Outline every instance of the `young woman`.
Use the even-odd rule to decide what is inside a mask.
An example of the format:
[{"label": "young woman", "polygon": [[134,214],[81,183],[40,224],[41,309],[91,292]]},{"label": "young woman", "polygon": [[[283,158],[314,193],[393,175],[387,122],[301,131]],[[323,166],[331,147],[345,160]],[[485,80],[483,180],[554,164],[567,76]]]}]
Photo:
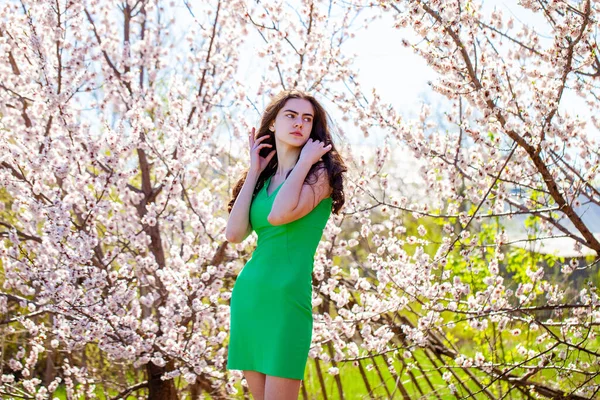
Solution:
[{"label": "young woman", "polygon": [[312,271],[315,252],[331,212],[338,213],[344,203],[343,174],[347,169],[332,143],[327,114],[321,105],[309,94],[294,90],[281,92],[273,99],[264,112],[257,135],[253,127],[249,137],[250,166],[244,177],[236,185],[228,209],[230,213],[225,236],[229,242],[237,243],[243,241],[254,229],[258,237],[257,247],[236,280],[230,301],[231,319],[227,369],[242,370],[255,400],[278,400],[297,399],[307,360],[312,334]]}]

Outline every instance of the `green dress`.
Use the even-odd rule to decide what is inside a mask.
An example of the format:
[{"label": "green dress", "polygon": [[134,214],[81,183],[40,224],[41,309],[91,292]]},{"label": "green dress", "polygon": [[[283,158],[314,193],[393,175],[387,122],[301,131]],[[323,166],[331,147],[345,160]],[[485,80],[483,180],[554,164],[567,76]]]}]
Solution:
[{"label": "green dress", "polygon": [[315,252],[331,212],[332,201],[330,197],[323,200],[306,216],[284,225],[272,226],[267,219],[276,196],[283,183],[269,196],[266,191],[272,178],[269,177],[263,187],[255,196],[250,207],[250,222],[258,237],[257,247],[237,278],[233,288],[230,303],[230,339],[228,351],[227,369],[256,371],[272,376],[296,379],[303,379],[312,337],[312,272]]}]

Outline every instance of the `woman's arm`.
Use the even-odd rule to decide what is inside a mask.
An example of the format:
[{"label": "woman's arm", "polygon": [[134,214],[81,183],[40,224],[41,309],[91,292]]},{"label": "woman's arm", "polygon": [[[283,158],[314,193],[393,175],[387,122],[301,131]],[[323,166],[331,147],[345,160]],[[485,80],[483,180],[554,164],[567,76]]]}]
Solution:
[{"label": "woman's arm", "polygon": [[241,243],[252,231],[252,227],[249,220],[250,208],[252,197],[258,178],[259,174],[256,172],[249,171],[246,177],[241,190],[233,206],[227,223],[226,234],[227,241],[234,243]]},{"label": "woman's arm", "polygon": [[311,161],[299,160],[277,194],[273,204],[272,209],[268,217],[268,221],[273,225],[280,225],[292,222],[310,213],[322,200],[330,195],[332,191],[329,182],[327,171],[324,169],[319,169],[317,173],[317,182],[313,185],[303,183],[312,165]]}]

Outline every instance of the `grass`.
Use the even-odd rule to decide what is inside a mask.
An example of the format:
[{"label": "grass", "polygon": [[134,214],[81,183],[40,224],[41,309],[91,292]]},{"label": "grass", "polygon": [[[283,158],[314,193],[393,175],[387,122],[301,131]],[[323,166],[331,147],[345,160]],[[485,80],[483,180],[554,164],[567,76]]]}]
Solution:
[{"label": "grass", "polygon": [[[99,400],[107,400],[112,398],[118,395],[118,391],[109,391],[108,396],[105,389],[101,385],[96,385],[94,392]],[[66,389],[64,385],[59,385],[59,386],[50,399],[58,398],[60,400],[67,400],[67,394]],[[122,400],[138,400],[138,396],[131,395]]]}]

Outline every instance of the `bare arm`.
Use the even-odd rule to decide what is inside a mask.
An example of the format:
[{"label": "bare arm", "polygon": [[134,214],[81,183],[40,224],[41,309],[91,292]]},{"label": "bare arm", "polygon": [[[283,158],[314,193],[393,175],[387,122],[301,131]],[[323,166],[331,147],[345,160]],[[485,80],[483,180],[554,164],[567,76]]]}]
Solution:
[{"label": "bare arm", "polygon": [[282,186],[275,199],[270,213],[267,220],[273,225],[279,225],[283,223],[281,220],[287,215],[289,215],[297,206],[299,202],[300,196],[304,181],[311,167],[310,162],[305,162],[299,160]]},{"label": "bare arm", "polygon": [[331,195],[332,189],[329,183],[327,172],[324,170],[317,171],[317,182],[313,185],[303,183],[306,176],[311,167],[308,162],[299,162],[280,189],[274,201],[268,220],[273,225],[280,225],[289,223],[303,217],[309,213],[325,198]]},{"label": "bare arm", "polygon": [[249,215],[253,192],[257,183],[259,174],[249,170],[241,190],[232,208],[228,221],[226,231],[226,240],[232,243],[238,243],[243,241],[252,231],[252,227],[249,220]]},{"label": "bare arm", "polygon": [[268,220],[273,225],[279,225],[288,223],[296,220],[306,215],[310,212],[326,197],[330,196],[332,189],[329,184],[329,180],[326,173],[321,173],[317,174],[317,183],[312,187],[308,184],[303,183],[313,164],[317,163],[325,153],[332,149],[332,144],[326,145],[320,141],[309,138],[303,147],[299,158],[292,171],[281,188],[274,201]]}]

